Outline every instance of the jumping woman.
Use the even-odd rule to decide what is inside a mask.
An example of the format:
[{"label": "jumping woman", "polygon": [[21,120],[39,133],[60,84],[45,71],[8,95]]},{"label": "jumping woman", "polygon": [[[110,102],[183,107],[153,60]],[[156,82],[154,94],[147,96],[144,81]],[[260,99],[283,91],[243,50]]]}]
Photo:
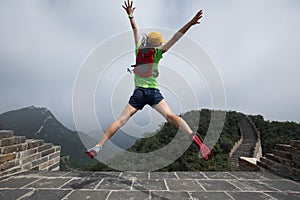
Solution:
[{"label": "jumping woman", "polygon": [[193,26],[199,24],[202,17],[202,10],[198,11],[196,15],[177,32],[169,41],[165,42],[160,32],[151,32],[140,39],[134,17],[135,6],[133,8],[133,1],[126,0],[122,6],[125,10],[128,16],[133,32],[136,50],[136,63],[134,66],[134,78],[135,88],[131,97],[123,112],[121,114],[114,122],[112,122],[105,132],[104,136],[97,145],[92,148],[87,150],[86,153],[89,157],[94,158],[101,150],[106,141],[114,135],[138,110],[142,110],[145,105],[147,104],[157,111],[170,123],[181,130],[189,136],[194,144],[199,149],[201,156],[204,160],[208,160],[211,153],[210,149],[206,146],[198,135],[192,131],[186,122],[180,117],[174,114],[158,88],[158,84],[156,79],[158,75],[158,64],[163,55]]}]

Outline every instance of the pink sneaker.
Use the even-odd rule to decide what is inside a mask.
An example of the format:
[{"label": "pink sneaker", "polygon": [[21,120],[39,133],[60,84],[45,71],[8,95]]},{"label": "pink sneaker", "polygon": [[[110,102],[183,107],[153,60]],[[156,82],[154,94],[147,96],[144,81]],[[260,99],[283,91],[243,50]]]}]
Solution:
[{"label": "pink sneaker", "polygon": [[204,144],[201,138],[195,133],[194,132],[191,136],[191,139],[195,146],[199,149],[201,156],[198,157],[202,157],[205,161],[209,160],[211,155],[211,151],[208,146]]},{"label": "pink sneaker", "polygon": [[96,146],[98,145],[94,146],[94,147],[87,150],[86,151],[85,153],[91,158],[93,159],[96,155],[97,157],[97,155],[102,148],[101,146]]}]

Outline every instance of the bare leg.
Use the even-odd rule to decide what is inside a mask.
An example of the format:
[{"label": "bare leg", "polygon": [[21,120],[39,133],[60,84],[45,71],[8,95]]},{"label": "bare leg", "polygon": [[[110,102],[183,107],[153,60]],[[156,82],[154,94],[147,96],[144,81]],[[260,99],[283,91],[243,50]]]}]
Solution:
[{"label": "bare leg", "polygon": [[191,135],[193,132],[185,121],[185,120],[178,116],[174,114],[169,106],[165,100],[163,98],[163,100],[158,103],[158,104],[154,106],[154,109],[164,116],[164,117],[168,122],[172,124],[177,128],[179,128],[188,135]]},{"label": "bare leg", "polygon": [[197,146],[200,151],[200,155],[199,156],[205,160],[209,160],[211,153],[211,151],[203,142],[197,135],[192,135],[193,133],[192,131],[186,122],[180,117],[174,114],[170,108],[165,100],[163,100],[153,108],[156,110],[164,116],[168,122],[174,125],[181,130],[187,134],[187,135],[192,136],[193,143]]},{"label": "bare leg", "polygon": [[106,130],[104,135],[101,140],[97,145],[97,146],[101,146],[101,147],[105,144],[107,140],[113,136],[118,130],[121,127],[129,120],[131,116],[135,114],[138,110],[130,105],[131,104],[127,104],[124,110],[120,116],[119,115],[118,119],[111,123],[107,130]]}]

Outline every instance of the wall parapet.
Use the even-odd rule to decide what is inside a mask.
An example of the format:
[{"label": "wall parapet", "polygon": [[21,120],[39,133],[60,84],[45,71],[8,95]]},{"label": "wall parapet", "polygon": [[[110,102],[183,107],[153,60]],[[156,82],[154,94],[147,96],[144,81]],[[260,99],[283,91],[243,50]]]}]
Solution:
[{"label": "wall parapet", "polygon": [[268,153],[257,162],[259,166],[269,170],[276,174],[289,178],[299,181],[300,181],[300,140],[290,140],[290,145],[282,144],[277,144],[273,153]]},{"label": "wall parapet", "polygon": [[238,148],[242,143],[243,141],[243,136],[241,135],[240,139],[236,142],[235,143],[235,144],[232,148],[229,154],[229,158],[231,158],[233,154]]},{"label": "wall parapet", "polygon": [[245,117],[251,125],[252,128],[256,134],[257,138],[257,141],[255,147],[253,151],[253,153],[252,157],[258,159],[256,160],[260,160],[260,157],[262,157],[262,153],[261,140],[261,135],[260,133],[253,122],[252,121],[250,117],[246,115]]},{"label": "wall parapet", "polygon": [[60,158],[61,146],[55,146],[50,143],[46,143],[42,140],[36,139],[28,139],[24,136],[14,136],[13,130],[0,130],[0,176],[17,172],[21,171],[32,170],[51,171],[55,171],[59,170]]}]

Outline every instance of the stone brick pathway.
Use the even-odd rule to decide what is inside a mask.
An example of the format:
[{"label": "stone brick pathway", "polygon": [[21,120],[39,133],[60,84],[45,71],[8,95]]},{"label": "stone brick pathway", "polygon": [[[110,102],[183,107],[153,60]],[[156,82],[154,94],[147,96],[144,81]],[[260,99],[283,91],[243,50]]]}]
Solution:
[{"label": "stone brick pathway", "polygon": [[182,200],[187,199],[211,199],[209,200],[220,199],[224,200],[231,199],[251,199],[255,200],[266,199],[288,199],[286,200],[300,199],[300,183],[265,172],[177,172],[105,172],[63,172],[59,171],[55,172],[49,172],[29,171],[6,177],[0,177],[0,199],[6,200],[15,199],[47,200],[68,199],[72,200],[95,199],[112,200],[125,199],[123,200],[134,199],[140,200],[147,199],[158,199],[171,200],[178,199]]}]

